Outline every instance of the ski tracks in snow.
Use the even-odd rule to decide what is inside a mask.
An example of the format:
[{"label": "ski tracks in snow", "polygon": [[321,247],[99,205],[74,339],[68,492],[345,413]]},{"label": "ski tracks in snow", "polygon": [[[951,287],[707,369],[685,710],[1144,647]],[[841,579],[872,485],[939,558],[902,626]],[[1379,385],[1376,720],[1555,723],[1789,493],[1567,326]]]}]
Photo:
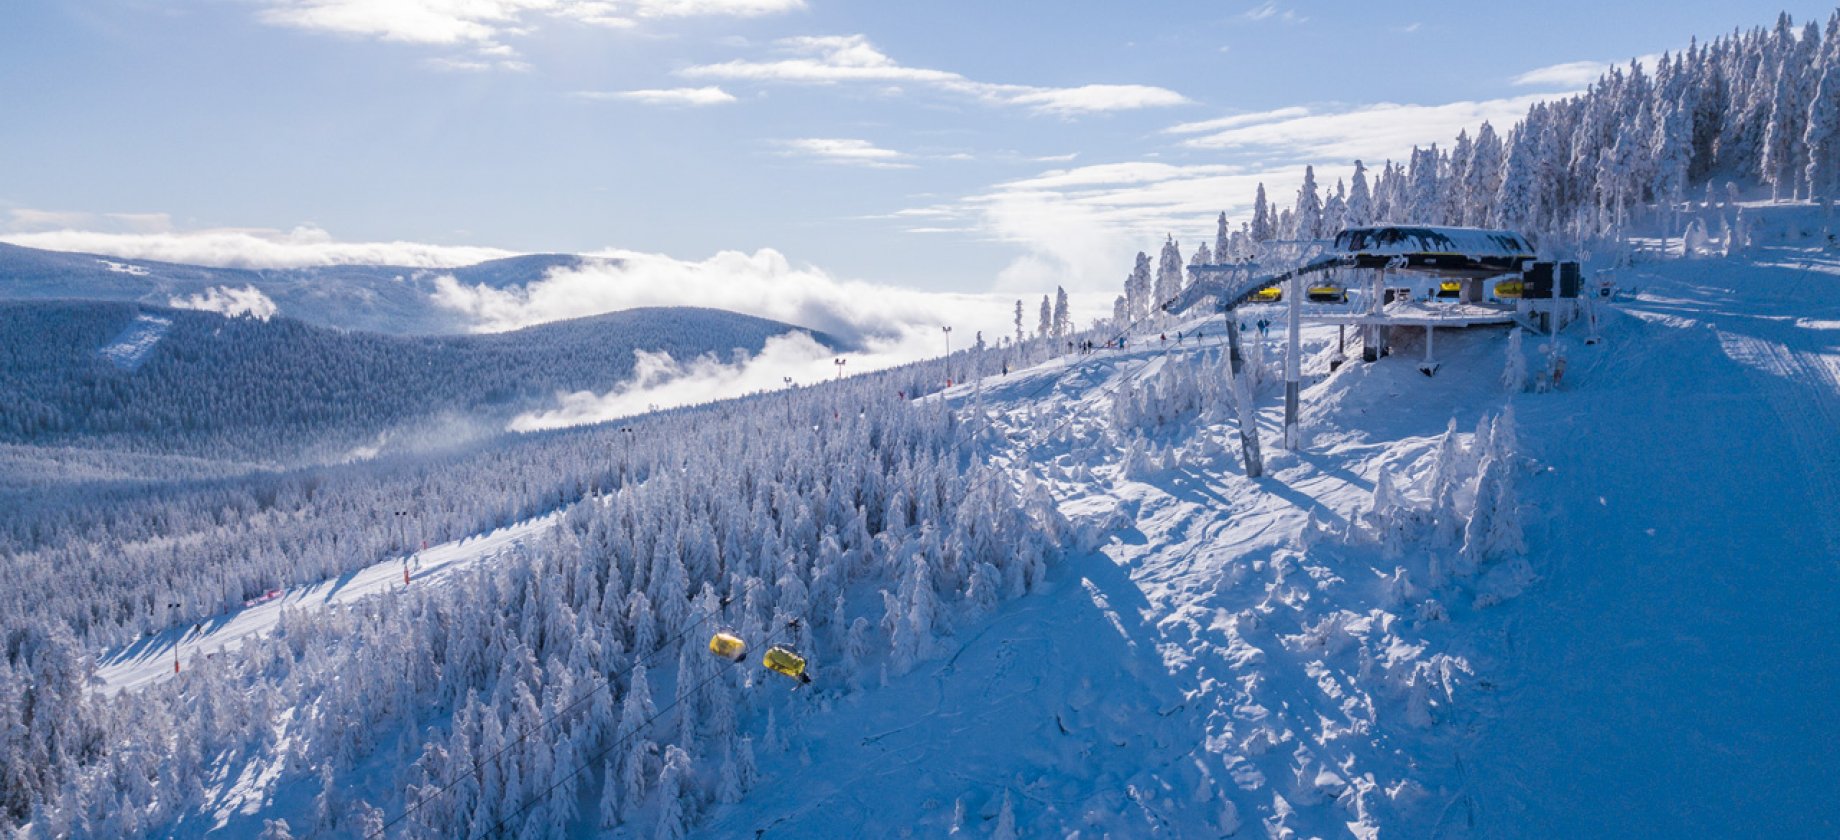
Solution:
[{"label": "ski tracks in snow", "polygon": [[[180,661],[200,653],[210,656],[237,651],[249,638],[271,633],[288,612],[330,609],[404,586],[405,557],[393,557],[335,578],[291,588],[235,611],[214,616],[193,625],[173,628],[100,655],[96,674],[104,690],[111,693],[140,688],[174,675],[175,648]],[[414,582],[424,585],[441,582],[482,561],[498,557],[551,527],[561,514],[551,513],[480,535],[431,547],[408,558]]]},{"label": "ski tracks in snow", "polygon": [[[1725,353],[1751,371],[1759,390],[1792,438],[1793,448],[1804,457],[1793,464],[1812,492],[1809,498],[1840,500],[1840,422],[1840,348],[1831,348],[1829,353],[1793,348],[1783,342],[1722,330],[1717,333]],[[1830,557],[1840,558],[1840,504],[1815,505],[1808,513],[1812,524],[1821,530]],[[1840,342],[1840,328],[1811,330]]]}]

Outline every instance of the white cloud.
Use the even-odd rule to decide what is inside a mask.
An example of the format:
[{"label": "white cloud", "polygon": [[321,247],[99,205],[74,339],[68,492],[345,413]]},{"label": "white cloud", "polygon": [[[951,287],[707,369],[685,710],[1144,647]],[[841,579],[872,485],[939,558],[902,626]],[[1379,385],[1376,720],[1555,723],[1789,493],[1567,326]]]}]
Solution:
[{"label": "white cloud", "polygon": [[613,29],[632,29],[645,19],[704,17],[754,17],[806,9],[805,0],[268,0],[259,18],[268,24],[401,43],[471,48],[477,58],[451,58],[433,66],[456,70],[528,69],[501,39],[531,33],[546,17]]},{"label": "white cloud", "polygon": [[936,330],[938,325],[953,324],[964,330],[988,329],[1001,322],[1003,299],[986,294],[932,293],[833,277],[815,266],[795,266],[776,250],[762,249],[751,254],[727,250],[701,261],[680,260],[666,255],[619,250],[599,251],[577,268],[553,269],[542,281],[507,289],[464,285],[449,277],[437,279],[436,303],[469,317],[481,332],[505,331],[541,323],[650,306],[706,306],[759,316],[825,332],[853,342],[895,337],[914,327]]},{"label": "white cloud", "polygon": [[[513,429],[530,430],[603,421],[660,407],[680,406],[781,387],[786,375],[804,384],[836,376],[834,357],[843,356],[847,373],[859,373],[940,355],[944,349],[940,326],[953,325],[953,345],[961,348],[981,331],[989,344],[1010,333],[1016,295],[925,292],[833,277],[813,266],[793,266],[779,252],[767,248],[750,254],[726,251],[699,262],[630,251],[605,251],[576,268],[552,270],[544,279],[521,287],[464,286],[449,276],[437,279],[436,303],[466,315],[483,331],[504,331],[540,323],[641,307],[696,305],[741,312],[827,333],[857,348],[842,352],[828,349],[802,332],[771,339],[754,357],[675,359],[659,354],[641,354],[634,379],[605,394],[585,392],[559,395],[554,408],[525,415],[513,422]],[[1109,313],[1110,297],[1073,296],[1076,319]],[[1033,329],[1038,296],[1052,285],[1034,288],[1024,295],[1028,328]]]},{"label": "white cloud", "polygon": [[810,157],[824,162],[878,168],[912,168],[913,164],[904,162],[907,155],[897,151],[881,148],[865,140],[838,138],[802,138],[782,142],[789,154]]},{"label": "white cloud", "polygon": [[[834,360],[839,354],[814,340],[807,332],[793,332],[769,338],[759,353],[728,362],[711,355],[680,361],[663,352],[635,351],[635,372],[631,379],[603,395],[585,391],[558,395],[556,408],[526,413],[512,420],[508,427],[512,431],[531,431],[603,422],[657,410],[704,403],[784,387],[785,376],[805,385],[835,376]],[[941,347],[920,348],[898,341],[884,344],[875,352],[847,354],[845,368],[851,373],[862,373],[942,353]]]},{"label": "white cloud", "polygon": [[15,208],[7,211],[7,220],[0,224],[0,233],[23,233],[82,228],[110,230],[117,232],[157,233],[172,230],[171,216],[164,213],[113,213],[105,214],[77,211],[55,211],[25,208]]},{"label": "white cloud", "polygon": [[275,316],[279,311],[277,305],[258,289],[253,286],[245,286],[239,289],[226,286],[209,287],[205,292],[188,296],[174,296],[169,299],[169,305],[175,308],[199,310],[216,312],[231,317],[247,316],[265,321]]},{"label": "white cloud", "polygon": [[[1611,62],[1605,62],[1584,60],[1556,64],[1538,68],[1514,76],[1510,81],[1517,86],[1535,86],[1555,89],[1566,92],[1581,91],[1596,82],[1616,65]],[[1656,67],[1661,54],[1649,54],[1636,57],[1633,61],[1649,68]]]},{"label": "white cloud", "polygon": [[991,104],[1024,107],[1040,113],[1066,115],[1172,106],[1190,102],[1185,96],[1163,88],[1139,85],[1091,85],[1063,88],[980,82],[950,71],[904,66],[881,52],[862,35],[841,36],[804,36],[780,40],[777,46],[787,57],[764,61],[733,60],[724,63],[692,66],[678,72],[686,77],[767,83],[818,85],[864,83],[884,85],[915,85],[969,97]]},{"label": "white cloud", "polygon": [[1551,97],[1544,95],[1430,106],[1381,104],[1326,111],[1296,106],[1176,125],[1164,133],[1185,136],[1179,144],[1192,148],[1232,150],[1257,162],[1241,164],[1186,163],[1140,160],[1051,169],[1030,177],[999,183],[986,192],[925,209],[930,220],[956,221],[1024,251],[1000,274],[999,288],[1039,288],[1050,283],[1093,294],[1118,288],[1137,250],[1152,251],[1172,232],[1187,255],[1201,241],[1213,242],[1215,216],[1224,210],[1235,223],[1246,216],[1259,183],[1279,207],[1289,207],[1306,164],[1316,164],[1318,182],[1326,188],[1351,174],[1353,160],[1403,159],[1414,145],[1449,144],[1460,130],[1474,131],[1485,119],[1504,129],[1518,120],[1532,103]]},{"label": "white cloud", "polygon": [[[1503,128],[1518,121],[1534,103],[1550,99],[1554,94],[1534,94],[1519,97],[1429,105],[1381,103],[1331,111],[1291,108],[1225,119],[1245,121],[1185,140],[1181,145],[1197,149],[1255,151],[1287,160],[1314,162],[1395,159],[1403,158],[1414,145],[1451,142],[1461,129],[1473,131],[1485,120]],[[1190,123],[1185,130],[1191,130],[1206,123]]]},{"label": "white cloud", "polygon": [[702,107],[737,102],[736,97],[719,87],[708,86],[704,87],[636,90],[610,92],[588,91],[576,93],[579,98],[599,100],[626,100],[652,105],[684,107]]},{"label": "white cloud", "polygon": [[469,42],[490,42],[505,28],[516,23],[525,13],[551,5],[548,0],[280,0],[261,13],[261,19],[271,24],[407,43],[432,44],[455,44]]},{"label": "white cloud", "polygon": [[1302,179],[1302,165],[1254,169],[1217,164],[1177,165],[1155,162],[1124,162],[1048,171],[1037,176],[996,185],[991,191],[962,200],[953,207],[985,233],[1025,251],[1000,273],[999,288],[1027,289],[1053,285],[1102,296],[1107,304],[1131,268],[1131,256],[1138,250],[1152,251],[1171,232],[1188,254],[1199,241],[1213,241],[1215,214],[1224,211],[1237,218],[1249,208],[1256,186],[1262,181],[1274,197]]},{"label": "white cloud", "polygon": [[639,17],[693,17],[712,16],[753,17],[801,11],[808,7],[804,0],[634,0],[631,5]]},{"label": "white cloud", "polygon": [[1310,115],[1310,109],[1299,106],[1291,106],[1263,112],[1253,112],[1200,121],[1177,124],[1162,131],[1168,134],[1191,134],[1220,131],[1255,124]]},{"label": "white cloud", "polygon": [[1171,90],[1152,86],[1093,84],[1078,87],[1046,89],[1017,94],[1009,98],[1011,103],[1026,106],[1045,113],[1070,114],[1092,113],[1182,105],[1191,102],[1187,98]]},{"label": "white cloud", "polygon": [[[768,339],[759,353],[726,360],[710,355],[680,361],[664,353],[635,351],[635,376],[607,393],[579,392],[557,395],[555,408],[526,413],[511,421],[510,430],[529,431],[609,421],[654,410],[697,404],[783,388],[786,376],[803,386],[837,377],[836,357],[845,359],[845,375],[864,373],[941,355],[946,347],[939,325],[954,323],[953,348],[962,350],[980,328],[989,344],[1013,333],[1012,316],[1015,299],[986,296],[975,299],[941,300],[951,318],[923,319],[903,325],[896,333],[868,338],[858,350],[839,352],[820,344],[806,332],[792,332]],[[1069,296],[1077,323],[1110,313],[1110,296]],[[1025,326],[1032,331],[1039,302],[1024,300]]]},{"label": "white cloud", "polygon": [[185,232],[132,233],[84,230],[59,230],[0,234],[0,240],[26,247],[136,259],[221,267],[266,268],[369,264],[432,268],[461,266],[516,255],[511,251],[487,247],[438,245],[410,242],[337,242],[324,230],[312,227],[300,227],[288,232],[263,229],[216,229]]},{"label": "white cloud", "polygon": [[1600,78],[1610,67],[1607,63],[1592,61],[1576,61],[1547,66],[1528,71],[1512,78],[1511,82],[1518,86],[1537,86],[1573,89],[1585,87]]},{"label": "white cloud", "polygon": [[1299,24],[1307,22],[1308,18],[1300,15],[1291,9],[1281,7],[1275,0],[1268,0],[1244,12],[1242,17],[1248,20],[1255,21],[1275,20],[1287,23]]}]

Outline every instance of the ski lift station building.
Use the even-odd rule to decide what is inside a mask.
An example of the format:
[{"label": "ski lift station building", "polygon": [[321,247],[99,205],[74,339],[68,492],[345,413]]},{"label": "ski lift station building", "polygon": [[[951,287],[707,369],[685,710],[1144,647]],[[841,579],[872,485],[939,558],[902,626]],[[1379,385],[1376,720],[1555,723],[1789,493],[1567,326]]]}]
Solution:
[{"label": "ski lift station building", "polygon": [[[1388,225],[1345,229],[1331,241],[1301,243],[1304,254],[1316,254],[1286,271],[1270,272],[1255,264],[1232,263],[1191,265],[1192,285],[1167,308],[1179,313],[1210,297],[1225,311],[1250,303],[1292,299],[1294,314],[1311,321],[1361,327],[1364,359],[1373,361],[1386,352],[1388,333],[1393,327],[1426,329],[1426,373],[1436,371],[1431,338],[1436,327],[1457,328],[1494,324],[1523,323],[1544,330],[1561,328],[1575,310],[1583,279],[1577,263],[1542,262],[1526,237],[1508,230],[1438,226]],[[1296,305],[1307,299],[1313,302],[1307,311]]]}]

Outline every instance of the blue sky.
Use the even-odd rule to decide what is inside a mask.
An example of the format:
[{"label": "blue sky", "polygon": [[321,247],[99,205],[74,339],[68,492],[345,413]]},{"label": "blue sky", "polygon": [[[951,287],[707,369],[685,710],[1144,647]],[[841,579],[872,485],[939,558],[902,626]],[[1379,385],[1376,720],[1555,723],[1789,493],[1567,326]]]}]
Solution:
[{"label": "blue sky", "polygon": [[[177,240],[233,229],[314,249],[345,243],[420,243],[527,251],[631,250],[696,261],[721,251],[771,249],[826,276],[935,291],[1035,293],[1056,283],[1090,292],[1117,286],[1137,249],[1152,249],[1169,230],[1188,245],[1211,233],[1213,211],[1241,215],[1260,179],[1280,198],[1294,190],[1302,163],[1317,163],[1331,185],[1357,158],[1397,157],[1414,142],[1448,142],[1458,129],[1492,117],[1501,128],[1535,96],[1580,88],[1598,66],[1773,20],[1781,5],[1728,0],[1622,4],[1570,0],[1480,8],[1474,3],[844,3],[827,0],[82,0],[16,5],[0,38],[0,236],[31,243],[110,247],[97,233]],[[1800,21],[1828,10],[1804,3],[1787,9]],[[218,261],[261,263],[263,256],[228,253]]]}]

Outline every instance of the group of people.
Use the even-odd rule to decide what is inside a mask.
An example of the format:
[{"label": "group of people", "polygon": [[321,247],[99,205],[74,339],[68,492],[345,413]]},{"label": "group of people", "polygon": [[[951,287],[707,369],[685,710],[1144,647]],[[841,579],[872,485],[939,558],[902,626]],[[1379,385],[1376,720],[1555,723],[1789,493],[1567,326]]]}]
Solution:
[{"label": "group of people", "polygon": [[[1071,354],[1077,350],[1083,355],[1088,355],[1100,349],[1127,349],[1128,339],[1122,335],[1116,338],[1108,340],[1100,344],[1088,339],[1079,341],[1067,340],[1067,352]],[[1175,335],[1176,340],[1179,345],[1187,338],[1191,337],[1199,340],[1202,333],[1198,330],[1189,335],[1179,330]],[[1160,341],[1166,344],[1170,338],[1167,332],[1160,334]],[[1006,361],[1002,366],[1002,375],[1007,376],[1010,371]]]}]

